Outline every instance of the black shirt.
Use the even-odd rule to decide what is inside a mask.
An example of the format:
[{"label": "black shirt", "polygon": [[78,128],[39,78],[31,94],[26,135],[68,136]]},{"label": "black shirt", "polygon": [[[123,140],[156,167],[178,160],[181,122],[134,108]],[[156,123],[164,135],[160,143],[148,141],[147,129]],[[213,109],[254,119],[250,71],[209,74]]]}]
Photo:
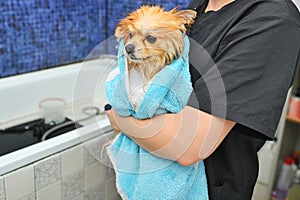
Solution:
[{"label": "black shirt", "polygon": [[257,152],[262,146],[266,139],[273,139],[282,111],[288,90],[292,84],[299,61],[300,45],[300,16],[297,9],[290,0],[237,0],[216,11],[211,11],[204,13],[208,0],[193,0],[188,8],[197,10],[198,16],[188,33],[191,38],[190,61],[190,68],[194,90],[189,104],[211,114],[234,121],[237,123],[212,155],[205,159],[205,163],[209,194],[210,200],[250,200],[258,173],[258,165]]},{"label": "black shirt", "polygon": [[216,11],[203,12],[207,4],[207,0],[194,0],[188,7],[198,10],[198,16],[189,33],[189,36],[202,46],[211,57],[214,63],[208,62],[208,65],[204,67],[197,51],[191,47],[190,61],[192,65],[191,70],[194,87],[200,109],[210,113],[236,122],[239,124],[261,133],[271,139],[273,138],[279,121],[288,90],[290,88],[299,58],[300,46],[300,16],[296,7],[288,0],[237,0]]}]

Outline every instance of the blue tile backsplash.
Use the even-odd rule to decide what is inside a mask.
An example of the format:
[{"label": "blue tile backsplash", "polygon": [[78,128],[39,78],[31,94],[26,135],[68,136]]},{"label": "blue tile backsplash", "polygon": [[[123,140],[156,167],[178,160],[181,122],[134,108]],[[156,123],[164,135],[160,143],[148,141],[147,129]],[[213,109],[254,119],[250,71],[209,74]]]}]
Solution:
[{"label": "blue tile backsplash", "polygon": [[[143,4],[152,4],[164,6],[167,10],[177,6],[183,8],[188,5],[189,0],[173,0],[175,1],[163,0],[148,1],[144,0],[117,0],[113,1],[109,0],[6,0],[0,2],[0,70],[0,78],[39,70],[59,66],[84,60],[89,55],[89,59],[94,57],[92,56],[88,54],[102,41],[113,35],[114,30],[118,22],[129,12],[134,10]],[[115,51],[115,45],[107,45],[106,54]]]}]

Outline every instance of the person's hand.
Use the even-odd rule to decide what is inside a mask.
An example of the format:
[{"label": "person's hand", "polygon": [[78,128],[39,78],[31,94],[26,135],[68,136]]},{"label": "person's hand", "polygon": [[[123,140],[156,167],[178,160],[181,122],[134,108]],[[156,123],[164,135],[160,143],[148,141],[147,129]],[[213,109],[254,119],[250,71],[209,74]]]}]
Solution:
[{"label": "person's hand", "polygon": [[115,133],[120,133],[120,129],[118,125],[118,123],[117,125],[115,118],[116,120],[116,115],[119,115],[113,110],[115,109],[109,109],[111,110],[106,110],[105,112],[109,119],[111,125]]}]

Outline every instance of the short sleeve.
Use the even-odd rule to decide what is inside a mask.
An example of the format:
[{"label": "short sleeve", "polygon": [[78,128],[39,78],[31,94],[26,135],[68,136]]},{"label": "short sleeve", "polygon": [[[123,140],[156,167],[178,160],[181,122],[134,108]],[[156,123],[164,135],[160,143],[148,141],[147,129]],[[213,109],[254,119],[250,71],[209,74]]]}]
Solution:
[{"label": "short sleeve", "polygon": [[200,109],[217,116],[224,117],[261,133],[270,138],[274,137],[285,101],[287,93],[292,83],[296,68],[299,63],[300,33],[299,28],[295,23],[286,16],[267,16],[265,15],[257,16],[254,15],[246,17],[231,28],[224,36],[220,42],[218,50],[214,59],[214,65],[197,79],[194,84],[194,89]]}]

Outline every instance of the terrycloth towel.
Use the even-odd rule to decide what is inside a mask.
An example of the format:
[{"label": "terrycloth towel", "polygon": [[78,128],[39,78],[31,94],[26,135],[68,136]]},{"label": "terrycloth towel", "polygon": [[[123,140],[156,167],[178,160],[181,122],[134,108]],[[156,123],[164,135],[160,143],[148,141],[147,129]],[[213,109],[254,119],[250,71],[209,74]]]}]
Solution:
[{"label": "terrycloth towel", "polygon": [[[204,165],[202,161],[187,167],[182,166],[175,161],[164,159],[153,155],[139,146],[127,136],[121,133],[114,140],[108,148],[108,155],[114,167],[116,174],[116,183],[117,189],[122,199],[139,200],[208,200],[208,193]],[[189,39],[184,35],[184,50],[178,59],[166,66],[157,74],[150,81],[146,87],[146,91],[140,104],[134,109],[128,97],[128,75],[127,62],[123,52],[124,46],[123,41],[120,42],[118,54],[118,66],[109,74],[106,84],[106,93],[109,101],[113,108],[122,116],[134,116],[135,118],[142,119],[150,118],[156,115],[170,112],[175,113],[179,112],[186,104],[192,91],[192,86],[190,80],[188,55],[189,49]]]}]

